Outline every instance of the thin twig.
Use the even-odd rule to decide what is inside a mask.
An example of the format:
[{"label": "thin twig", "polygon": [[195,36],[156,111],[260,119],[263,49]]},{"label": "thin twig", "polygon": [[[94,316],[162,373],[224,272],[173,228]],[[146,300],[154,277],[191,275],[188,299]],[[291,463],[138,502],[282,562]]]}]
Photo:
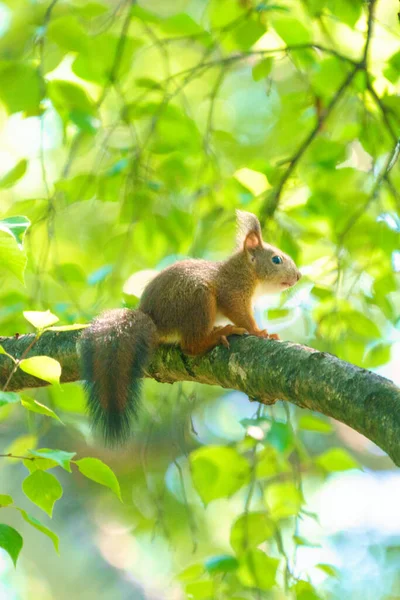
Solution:
[{"label": "thin twig", "polygon": [[8,377],[2,389],[3,393],[7,388],[13,376],[17,370],[21,362],[27,355],[31,349],[35,344],[41,335],[37,334],[34,337],[31,342],[24,351],[20,357],[20,358],[15,360],[14,365],[10,372]]},{"label": "thin twig", "polygon": [[265,224],[265,221],[273,216],[278,207],[283,190],[286,183],[293,173],[298,163],[317,135],[333,110],[359,71],[365,71],[367,74],[368,59],[368,55],[373,32],[373,19],[376,0],[369,0],[366,40],[361,60],[357,61],[351,61],[334,50],[328,49],[324,47],[324,50],[353,64],[353,69],[349,72],[347,76],[332,98],[322,115],[318,116],[317,121],[314,127],[295,153],[290,160],[287,168],[284,172],[273,194],[265,200],[261,209],[261,219]]},{"label": "thin twig", "polygon": [[9,458],[27,460],[34,461],[38,459],[43,459],[47,457],[41,456],[27,456],[13,455],[12,453],[8,453],[6,454],[0,454],[0,458],[4,457],[5,458]]},{"label": "thin twig", "polygon": [[318,134],[320,130],[353,80],[355,76],[360,69],[360,65],[356,65],[349,73],[336,92],[328,105],[321,115],[317,116],[317,121],[314,127],[310,132],[291,159],[288,166],[283,174],[273,195],[266,200],[261,208],[260,215],[260,220],[262,224],[269,218],[273,216],[277,208],[285,185],[288,180],[306,151]]},{"label": "thin twig", "polygon": [[338,245],[341,247],[346,236],[359,219],[366,211],[378,196],[382,182],[386,178],[396,162],[399,156],[400,150],[400,138],[393,148],[391,153],[389,154],[381,171],[376,178],[376,179],[370,194],[367,200],[350,218],[338,238]]}]

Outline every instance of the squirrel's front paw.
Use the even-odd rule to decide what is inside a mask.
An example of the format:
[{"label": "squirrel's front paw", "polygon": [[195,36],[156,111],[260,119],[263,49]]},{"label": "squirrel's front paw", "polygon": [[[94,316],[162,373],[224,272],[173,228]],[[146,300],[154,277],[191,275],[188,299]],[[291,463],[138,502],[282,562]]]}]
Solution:
[{"label": "squirrel's front paw", "polygon": [[270,339],[279,340],[280,338],[278,334],[274,333],[275,334],[268,334],[268,338]]},{"label": "squirrel's front paw", "polygon": [[256,331],[257,332],[252,332],[252,335],[254,335],[257,337],[263,338],[266,339],[273,339],[277,340],[279,339],[279,335],[274,333],[275,334],[269,334],[265,328],[264,330]]},{"label": "squirrel's front paw", "polygon": [[224,346],[229,349],[230,347],[229,341],[225,335],[221,335],[220,338],[220,343]]},{"label": "squirrel's front paw", "polygon": [[227,348],[230,348],[229,340],[228,342],[227,336],[234,335],[243,335],[249,333],[246,329],[234,326],[235,325],[228,325],[218,330],[218,328],[214,328],[219,334],[219,342]]}]

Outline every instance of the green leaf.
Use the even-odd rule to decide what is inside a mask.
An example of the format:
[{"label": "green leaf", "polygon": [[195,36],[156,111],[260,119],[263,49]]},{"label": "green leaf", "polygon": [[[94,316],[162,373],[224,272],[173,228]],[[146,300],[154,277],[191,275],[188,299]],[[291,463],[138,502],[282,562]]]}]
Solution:
[{"label": "green leaf", "polygon": [[270,511],[271,517],[274,519],[283,519],[298,514],[302,505],[302,496],[300,491],[293,482],[282,482],[280,483],[273,483],[268,486],[265,491],[265,495],[266,503]]},{"label": "green leaf", "polygon": [[59,553],[59,539],[57,535],[50,529],[42,524],[38,519],[33,516],[29,515],[25,510],[18,508],[18,509],[24,520],[36,529],[40,531],[51,539],[52,542],[57,553]]},{"label": "green leaf", "polygon": [[96,458],[84,458],[73,462],[78,466],[81,473],[90,479],[111,489],[122,502],[122,501],[119,483],[115,475],[109,466],[108,466],[100,460]]},{"label": "green leaf", "polygon": [[275,15],[273,19],[273,27],[278,34],[287,45],[292,45],[312,42],[311,32],[302,22],[295,18],[288,15]]},{"label": "green leaf", "polygon": [[390,361],[392,344],[390,343],[382,342],[375,344],[368,349],[364,357],[362,366],[369,369],[384,365]]},{"label": "green leaf", "polygon": [[175,109],[171,111],[163,113],[159,119],[157,129],[153,137],[152,146],[153,153],[162,154],[166,154],[172,151],[183,151],[194,152],[200,149],[200,137],[199,132],[193,121]]},{"label": "green leaf", "polygon": [[[27,168],[27,164],[28,164],[26,159],[22,159],[9,171],[2,177],[0,179],[0,188],[8,188],[13,186],[17,181],[23,177],[25,173]],[[1,220],[0,225],[1,227]]]},{"label": "green leaf", "polygon": [[206,31],[187,14],[182,13],[171,16],[161,22],[161,26],[163,31],[168,34],[168,37],[185,35],[186,36],[202,34],[206,37],[210,37],[210,34]]},{"label": "green leaf", "polygon": [[[37,459],[31,460],[35,457],[28,457],[22,461],[24,465],[30,473],[35,472],[33,471],[40,470],[45,471],[53,468],[58,466],[56,462],[52,460],[48,459]],[[31,450],[28,450],[28,454],[30,454]]]},{"label": "green leaf", "polygon": [[[119,78],[131,69],[133,51],[142,44],[138,39],[133,40],[129,35],[124,39],[124,43],[122,47],[120,45],[120,36],[109,33],[103,33],[103,34],[89,38],[89,44],[85,51],[79,54],[72,65],[72,69],[75,74],[84,79],[98,83],[103,85],[109,81],[110,76],[113,75]],[[121,53],[117,73],[112,73],[112,69],[115,63],[115,58],[117,51]]]},{"label": "green leaf", "polygon": [[21,283],[24,283],[24,273],[27,261],[25,252],[19,247],[17,242],[0,228],[0,269],[2,269],[10,272],[18,278]]},{"label": "green leaf", "polygon": [[[234,28],[230,37],[232,38],[232,45],[236,49],[238,48],[243,51],[249,50],[266,32],[265,26],[257,20],[244,19],[243,21]],[[229,39],[224,40],[224,45],[230,46]]]},{"label": "green leaf", "polygon": [[337,165],[346,159],[346,144],[320,137],[313,142],[307,155],[307,157],[310,161],[312,165],[318,165],[324,168],[331,169],[335,169]]},{"label": "green leaf", "polygon": [[251,169],[245,168],[241,168],[234,173],[234,178],[244,187],[248,190],[255,196],[257,196],[261,194],[271,187],[265,174]]},{"label": "green leaf", "polygon": [[388,65],[383,72],[385,76],[391,83],[395,84],[400,76],[400,51],[392,55],[387,64]]},{"label": "green leaf", "polygon": [[23,314],[26,320],[33,325],[36,329],[41,330],[54,324],[59,321],[58,317],[50,312],[50,310],[45,311],[24,311]]},{"label": "green leaf", "polygon": [[51,517],[52,515],[54,505],[57,500],[60,499],[63,493],[62,487],[54,475],[40,470],[36,470],[27,477],[23,482],[22,487],[23,491],[28,498],[29,499],[43,510]]},{"label": "green leaf", "polygon": [[270,57],[268,57],[263,59],[254,66],[252,70],[252,74],[254,81],[258,81],[267,77],[271,71],[273,63],[273,59]]},{"label": "green leaf", "polygon": [[314,587],[310,583],[306,581],[300,580],[290,589],[295,593],[296,600],[322,600],[321,596],[318,595]]},{"label": "green leaf", "polygon": [[47,34],[49,40],[53,41],[66,51],[72,51],[76,52],[85,51],[88,45],[88,37],[87,33],[83,27],[80,20],[74,16],[70,14],[51,19],[48,27]]},{"label": "green leaf", "polygon": [[159,23],[161,19],[160,16],[153,12],[135,4],[131,9],[131,15],[146,23]]},{"label": "green leaf", "polygon": [[288,7],[270,3],[268,1],[268,5],[266,2],[260,2],[256,7],[257,12],[279,11],[285,12],[289,12],[289,8]]},{"label": "green leaf", "polygon": [[346,320],[353,331],[359,335],[363,337],[373,338],[378,339],[382,336],[379,328],[374,321],[366,316],[362,313],[358,311],[354,310],[355,311],[349,311],[345,316]]},{"label": "green leaf", "polygon": [[276,583],[276,574],[279,564],[279,560],[268,556],[260,550],[256,549],[253,549],[246,552],[240,559],[240,565],[236,575],[244,586],[264,590],[271,590]]},{"label": "green leaf", "polygon": [[268,321],[269,320],[280,319],[284,319],[290,315],[290,311],[287,309],[268,309],[267,314]]},{"label": "green leaf", "polygon": [[257,547],[264,541],[273,537],[276,531],[276,526],[272,520],[268,518],[265,512],[250,512],[242,515],[235,521],[231,529],[230,544],[237,554],[242,553],[253,547]]},{"label": "green leaf", "polygon": [[350,27],[354,27],[361,15],[362,11],[362,2],[359,0],[351,0],[350,2],[347,0],[331,0],[326,3],[328,7],[335,16]]},{"label": "green leaf", "polygon": [[204,565],[198,563],[189,566],[183,570],[176,576],[178,580],[183,582],[190,581],[200,578],[204,573]]},{"label": "green leaf", "polygon": [[313,547],[321,547],[321,545],[312,543],[310,541],[303,537],[295,535],[294,537],[293,535],[293,541],[294,541],[296,545],[300,546]]},{"label": "green leaf", "polygon": [[352,469],[359,469],[361,468],[357,461],[345,450],[341,448],[335,448],[328,450],[320,455],[315,459],[315,463],[320,466],[327,471],[331,472],[334,471],[342,471]]},{"label": "green leaf", "polygon": [[214,581],[199,581],[197,582],[188,583],[185,588],[186,598],[197,600],[213,600],[215,597],[215,586]]},{"label": "green leaf", "polygon": [[15,358],[13,356],[6,352],[4,348],[0,344],[0,354],[3,355],[7,356],[14,362],[16,362]]},{"label": "green leaf", "polygon": [[75,110],[70,112],[69,117],[70,119],[80,130],[89,134],[94,134],[97,130],[97,121],[90,115],[81,111]]},{"label": "green leaf", "polygon": [[346,77],[347,71],[347,67],[335,57],[327,57],[318,62],[310,74],[310,82],[317,93],[323,98],[330,97],[339,87],[342,84]]},{"label": "green leaf", "polygon": [[61,370],[61,364],[56,360],[47,356],[35,356],[30,358],[24,359],[19,363],[19,368],[25,372],[38,378],[53,384],[60,382]]},{"label": "green leaf", "polygon": [[50,459],[67,471],[71,473],[71,468],[70,463],[72,459],[76,454],[75,452],[70,453],[65,451],[54,449],[50,449],[42,448],[44,449],[33,450],[29,450],[30,454],[37,457]]},{"label": "green leaf", "polygon": [[331,424],[325,420],[311,414],[305,414],[300,417],[298,425],[300,429],[322,433],[331,433],[333,429]]},{"label": "green leaf", "polygon": [[[332,302],[328,299],[325,303],[321,303],[315,311],[315,314],[321,319],[320,330],[321,334],[335,340],[340,340],[345,334],[349,339],[350,344],[360,342],[364,344],[363,340],[380,340],[382,336],[379,328],[374,321],[359,311],[351,309],[347,304],[341,308],[340,313],[336,310],[332,310]],[[349,362],[357,362],[355,359]]]},{"label": "green leaf", "polygon": [[261,478],[270,477],[278,474],[279,473],[287,472],[291,469],[286,458],[275,448],[271,446],[267,446],[257,453],[256,470],[257,479]]},{"label": "green leaf", "polygon": [[22,249],[23,241],[24,236],[27,229],[30,225],[30,221],[27,217],[23,216],[15,216],[0,220],[0,230],[5,232],[12,236],[15,240],[20,249]]},{"label": "green leaf", "polygon": [[4,524],[0,524],[0,547],[4,549],[8,553],[12,560],[15,567],[17,562],[18,557],[23,545],[23,539],[19,533],[13,528],[9,526]]},{"label": "green leaf", "polygon": [[339,578],[339,576],[338,572],[336,568],[329,564],[321,563],[318,564],[314,566],[321,570],[328,575],[332,576],[333,577]]},{"label": "green leaf", "polygon": [[86,409],[86,400],[83,386],[78,382],[74,383],[70,383],[62,386],[57,386],[52,389],[52,397],[57,407],[64,412],[71,413],[77,413],[84,414]]},{"label": "green leaf", "polygon": [[102,15],[108,11],[108,7],[106,5],[95,2],[89,2],[81,6],[74,5],[74,11],[78,12],[80,16],[84,19],[91,19]]},{"label": "green leaf", "polygon": [[17,393],[11,392],[4,392],[0,391],[0,407],[10,404],[17,403],[21,401],[21,397]]},{"label": "green leaf", "polygon": [[37,66],[26,61],[22,62],[16,61],[4,61],[0,63],[0,78],[1,82],[0,91],[0,98],[6,106],[9,113],[24,112],[34,115],[39,113],[39,107],[45,85],[42,84]]},{"label": "green leaf", "polygon": [[28,396],[23,396],[21,399],[21,403],[23,407],[30,411],[50,417],[62,422],[60,418],[56,414],[53,410],[33,399]]},{"label": "green leaf", "polygon": [[216,498],[229,497],[248,482],[250,474],[249,464],[245,458],[243,457],[233,448],[218,446],[209,446],[195,450],[190,454],[191,472],[194,485],[204,503],[208,503]]},{"label": "green leaf", "polygon": [[331,299],[332,295],[332,290],[328,288],[321,287],[316,285],[314,285],[311,291],[312,294],[318,298],[322,300],[329,299]]},{"label": "green leaf", "polygon": [[205,561],[205,568],[209,573],[213,575],[217,573],[224,573],[236,570],[239,564],[236,558],[232,556],[228,555],[221,555],[219,556],[215,556]]},{"label": "green leaf", "polygon": [[11,496],[2,494],[0,494],[0,507],[3,507],[13,504],[13,500]]},{"label": "green leaf", "polygon": [[293,448],[294,438],[293,433],[290,427],[285,423],[281,423],[277,421],[274,421],[267,435],[267,441],[281,453],[287,452]]},{"label": "green leaf", "polygon": [[212,28],[224,27],[244,16],[244,9],[242,5],[236,2],[232,2],[231,0],[211,0],[206,4]]}]

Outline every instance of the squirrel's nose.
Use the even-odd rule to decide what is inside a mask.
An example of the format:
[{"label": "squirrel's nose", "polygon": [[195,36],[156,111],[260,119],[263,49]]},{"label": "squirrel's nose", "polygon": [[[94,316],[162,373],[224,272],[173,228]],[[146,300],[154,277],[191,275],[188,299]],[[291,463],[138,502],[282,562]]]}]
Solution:
[{"label": "squirrel's nose", "polygon": [[297,281],[299,281],[302,276],[302,275],[298,270],[297,275]]}]

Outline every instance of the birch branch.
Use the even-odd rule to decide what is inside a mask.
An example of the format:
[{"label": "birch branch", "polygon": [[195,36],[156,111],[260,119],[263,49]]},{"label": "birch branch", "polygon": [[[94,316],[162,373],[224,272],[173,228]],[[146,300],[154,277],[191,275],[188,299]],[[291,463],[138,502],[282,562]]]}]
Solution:
[{"label": "birch branch", "polygon": [[[291,402],[299,407],[316,411],[345,423],[377,444],[390,456],[396,465],[400,466],[400,390],[389,380],[339,359],[335,356],[294,343],[260,339],[253,336],[232,336],[230,349],[220,346],[201,357],[188,357],[177,346],[159,346],[147,370],[147,376],[161,382],[190,381],[215,385],[244,392],[253,400],[269,405],[279,399]],[[62,367],[61,382],[79,381],[80,377],[78,350],[80,330],[61,332],[45,332],[25,356],[47,355],[59,361]],[[0,338],[0,343],[6,351],[18,359],[33,341],[34,335],[24,335],[17,338]],[[13,391],[49,384],[18,369],[11,378],[6,390]],[[14,363],[6,355],[0,355],[0,386],[4,387]]]}]

